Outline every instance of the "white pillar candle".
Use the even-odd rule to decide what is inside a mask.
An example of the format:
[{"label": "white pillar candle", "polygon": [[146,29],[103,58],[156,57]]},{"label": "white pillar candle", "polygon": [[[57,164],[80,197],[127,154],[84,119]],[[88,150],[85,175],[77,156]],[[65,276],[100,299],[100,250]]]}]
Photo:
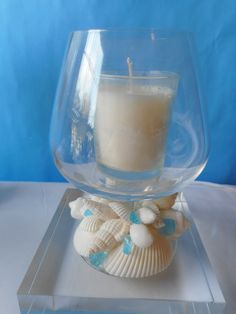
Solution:
[{"label": "white pillar candle", "polygon": [[170,105],[174,95],[174,90],[165,86],[158,86],[153,78],[147,83],[148,78],[131,79],[127,77],[126,79],[117,77],[108,76],[104,76],[100,82],[98,93],[95,122],[96,159],[98,164],[104,167],[115,171],[130,172],[159,172],[163,165],[165,145],[170,113]]}]

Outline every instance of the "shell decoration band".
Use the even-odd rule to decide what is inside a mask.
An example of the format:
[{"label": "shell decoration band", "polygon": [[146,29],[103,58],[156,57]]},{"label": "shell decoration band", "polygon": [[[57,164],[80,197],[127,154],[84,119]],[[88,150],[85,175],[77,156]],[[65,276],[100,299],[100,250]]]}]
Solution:
[{"label": "shell decoration band", "polygon": [[170,265],[175,253],[175,248],[176,240],[190,225],[190,223],[181,210],[176,210],[174,207],[178,193],[155,200],[145,200],[141,202],[130,203],[112,201],[92,195],[80,197],[69,203],[72,217],[80,221],[78,226],[74,234],[73,244],[76,252],[84,258],[90,265],[111,275],[126,278],[141,278],[155,275],[164,270]]}]

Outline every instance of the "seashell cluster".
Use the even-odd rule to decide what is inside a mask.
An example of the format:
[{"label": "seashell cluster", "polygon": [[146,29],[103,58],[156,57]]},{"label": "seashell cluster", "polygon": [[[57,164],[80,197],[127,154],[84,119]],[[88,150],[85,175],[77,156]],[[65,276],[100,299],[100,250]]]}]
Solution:
[{"label": "seashell cluster", "polygon": [[190,224],[182,212],[171,208],[175,204],[176,194],[156,200],[145,200],[141,202],[132,203],[118,202],[112,202],[97,196],[93,196],[81,197],[69,203],[72,217],[81,221],[75,232],[73,241],[74,247],[78,254],[82,256],[93,266],[115,276],[130,278],[140,278],[155,275],[168,267],[173,259],[174,253],[173,240],[177,239],[189,226]]}]

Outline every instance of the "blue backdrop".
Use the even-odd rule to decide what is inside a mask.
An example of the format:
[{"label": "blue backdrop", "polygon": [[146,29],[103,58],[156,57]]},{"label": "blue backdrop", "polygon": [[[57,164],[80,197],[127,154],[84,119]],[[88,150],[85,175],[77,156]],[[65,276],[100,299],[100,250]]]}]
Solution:
[{"label": "blue backdrop", "polygon": [[69,33],[75,29],[115,27],[147,27],[168,28],[195,32],[198,51],[204,103],[208,110],[208,118],[211,141],[211,152],[208,164],[200,179],[224,183],[236,183],[236,129],[236,0],[181,0],[177,1],[163,0],[102,0],[0,0],[0,7],[0,180],[27,180],[48,181],[63,180],[54,166],[49,152],[48,137],[49,127],[53,101],[63,56]]}]

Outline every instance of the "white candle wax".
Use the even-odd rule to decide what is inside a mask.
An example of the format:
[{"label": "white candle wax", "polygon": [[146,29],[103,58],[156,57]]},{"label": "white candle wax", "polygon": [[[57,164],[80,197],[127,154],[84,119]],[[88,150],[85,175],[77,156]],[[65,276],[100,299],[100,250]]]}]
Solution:
[{"label": "white candle wax", "polygon": [[140,80],[137,85],[135,81],[127,81],[127,84],[121,84],[118,78],[117,85],[115,80],[107,78],[101,81],[98,93],[96,112],[95,125],[96,155],[97,163],[108,168],[118,171],[133,172],[158,171],[163,166],[165,145],[169,119],[170,107],[174,92],[171,88],[160,86],[140,84]]}]

